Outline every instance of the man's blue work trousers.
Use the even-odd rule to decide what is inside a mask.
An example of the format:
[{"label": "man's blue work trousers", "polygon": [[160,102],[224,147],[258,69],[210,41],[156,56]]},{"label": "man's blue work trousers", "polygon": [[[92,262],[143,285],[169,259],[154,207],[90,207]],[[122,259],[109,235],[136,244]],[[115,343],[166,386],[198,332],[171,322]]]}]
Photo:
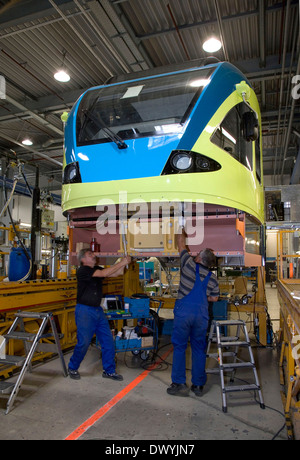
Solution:
[{"label": "man's blue work trousers", "polygon": [[199,266],[197,263],[196,274],[196,278],[194,286],[188,295],[183,298],[176,301],[174,309],[174,326],[172,336],[172,342],[174,349],[173,355],[172,378],[172,383],[182,384],[186,383],[186,350],[189,338],[192,352],[192,369],[191,378],[192,384],[199,386],[203,386],[207,379],[205,370],[206,358],[206,336],[209,316],[208,313],[208,304],[206,290],[211,273],[210,271],[205,279],[201,282],[199,274]]},{"label": "man's blue work trousers", "polygon": [[108,321],[103,311],[102,307],[92,307],[77,303],[75,311],[75,317],[77,329],[77,343],[69,363],[69,368],[77,371],[87,352],[89,346],[94,335],[95,334],[101,346],[103,370],[109,373],[115,373],[115,350],[113,337],[109,325]]}]

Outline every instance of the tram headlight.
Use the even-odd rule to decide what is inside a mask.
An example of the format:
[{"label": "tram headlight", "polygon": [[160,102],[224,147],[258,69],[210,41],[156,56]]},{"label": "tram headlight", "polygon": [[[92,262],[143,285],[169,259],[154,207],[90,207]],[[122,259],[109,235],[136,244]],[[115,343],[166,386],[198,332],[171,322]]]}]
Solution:
[{"label": "tram headlight", "polygon": [[172,166],[179,171],[186,171],[190,168],[192,164],[192,160],[191,156],[187,153],[178,153],[174,155],[171,161],[172,162]]},{"label": "tram headlight", "polygon": [[197,167],[198,168],[202,171],[209,171],[210,169],[210,162],[208,158],[198,155],[200,156],[196,159],[196,163]]},{"label": "tram headlight", "polygon": [[79,169],[79,165],[78,162],[73,162],[68,164],[67,164],[64,170],[63,175],[63,184],[81,183],[82,182],[80,173]]},{"label": "tram headlight", "polygon": [[215,160],[201,153],[196,152],[188,150],[178,150],[180,149],[172,151],[167,161],[161,174],[164,175],[186,173],[204,173],[217,171],[221,169],[221,164]]}]

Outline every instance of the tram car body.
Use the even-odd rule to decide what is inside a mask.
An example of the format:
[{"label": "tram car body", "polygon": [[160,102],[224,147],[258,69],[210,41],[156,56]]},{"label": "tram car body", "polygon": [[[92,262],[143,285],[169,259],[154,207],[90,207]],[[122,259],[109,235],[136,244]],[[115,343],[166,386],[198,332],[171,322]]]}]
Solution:
[{"label": "tram car body", "polygon": [[[68,217],[72,231],[71,254],[75,254],[77,243],[90,241],[92,236],[97,240],[100,256],[119,255],[123,252],[142,257],[152,255],[177,256],[174,236],[164,238],[148,229],[147,236],[128,236],[128,219],[136,212],[140,221],[161,221],[163,214],[150,215],[150,203],[179,203],[180,210],[187,209],[186,203],[192,203],[184,221],[194,224],[198,218],[197,203],[202,203],[201,220],[204,229],[202,241],[189,244],[191,252],[196,254],[202,247],[210,247],[228,265],[261,265],[263,245],[264,202],[262,168],[261,121],[258,101],[253,89],[243,74],[234,66],[226,62],[213,62],[206,65],[192,62],[179,68],[157,69],[115,78],[103,85],[91,88],[82,94],[69,113],[65,128],[64,162],[62,196],[62,210]],[[113,232],[103,230],[110,217],[115,224]],[[102,223],[102,232],[96,225],[102,215],[106,215],[106,223]],[[139,203],[148,206],[148,212],[137,207]],[[119,215],[125,209],[122,222]]]}]

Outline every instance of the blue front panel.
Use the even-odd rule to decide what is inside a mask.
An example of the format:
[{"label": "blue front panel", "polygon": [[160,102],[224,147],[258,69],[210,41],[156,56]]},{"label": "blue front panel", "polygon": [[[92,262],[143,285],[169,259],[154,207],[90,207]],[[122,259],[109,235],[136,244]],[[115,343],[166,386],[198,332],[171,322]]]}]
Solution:
[{"label": "blue front panel", "polygon": [[141,138],[133,140],[126,140],[128,148],[120,150],[114,142],[78,147],[76,157],[79,162],[82,181],[87,182],[105,181],[137,178],[144,177],[159,176],[172,150],[177,148],[179,137],[175,135],[170,136],[160,136],[148,138]]},{"label": "blue front panel", "polygon": [[76,123],[76,115],[78,107],[79,101],[77,101],[70,112],[68,116],[67,122],[65,126],[64,135],[65,144],[64,146],[65,150],[65,154],[66,164],[72,163],[72,162],[76,161],[76,135],[75,131]]}]

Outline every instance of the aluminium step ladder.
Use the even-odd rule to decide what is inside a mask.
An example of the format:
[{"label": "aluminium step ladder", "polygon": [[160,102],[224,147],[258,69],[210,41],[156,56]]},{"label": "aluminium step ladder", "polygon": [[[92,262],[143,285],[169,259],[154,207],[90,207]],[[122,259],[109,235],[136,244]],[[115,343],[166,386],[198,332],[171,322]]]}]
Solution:
[{"label": "aluminium step ladder", "polygon": [[[222,395],[222,408],[223,412],[227,412],[227,403],[226,394],[229,392],[244,391],[249,391],[253,390],[258,392],[260,404],[260,406],[263,410],[265,407],[259,381],[254,359],[247,328],[245,322],[241,320],[218,320],[212,322],[208,338],[207,357],[216,359],[218,362],[218,367],[213,369],[206,369],[206,373],[219,373],[220,375]],[[253,371],[255,383],[251,384],[237,385],[225,385],[225,381],[224,372],[231,372],[230,383],[234,382],[234,377],[237,369],[249,368]],[[246,362],[238,358],[238,352],[240,347],[246,348],[249,353],[249,361]],[[221,331],[227,331],[230,326],[236,326],[236,335],[232,336],[222,335]],[[210,353],[210,347],[213,342],[217,342],[218,353]],[[224,359],[229,357],[233,358],[231,362],[225,362]],[[240,340],[241,332],[245,335],[245,340]]]},{"label": "aluminium step ladder", "polygon": [[[16,366],[22,367],[17,379],[15,383],[5,382],[7,381],[0,382],[0,393],[5,394],[11,393],[6,408],[6,414],[8,414],[11,409],[22,384],[26,371],[31,369],[31,361],[35,352],[39,350],[54,352],[58,353],[62,366],[64,376],[67,377],[68,373],[61,348],[58,334],[54,318],[51,312],[44,313],[26,312],[19,312],[15,314],[15,319],[7,333],[3,337],[8,340],[23,340],[26,356],[7,356],[0,358],[0,364],[10,364]],[[25,331],[24,318],[41,320],[40,326],[37,333],[30,333]],[[39,340],[54,337],[55,344],[47,343],[39,343]],[[49,324],[53,332],[44,333],[47,324]]]}]

